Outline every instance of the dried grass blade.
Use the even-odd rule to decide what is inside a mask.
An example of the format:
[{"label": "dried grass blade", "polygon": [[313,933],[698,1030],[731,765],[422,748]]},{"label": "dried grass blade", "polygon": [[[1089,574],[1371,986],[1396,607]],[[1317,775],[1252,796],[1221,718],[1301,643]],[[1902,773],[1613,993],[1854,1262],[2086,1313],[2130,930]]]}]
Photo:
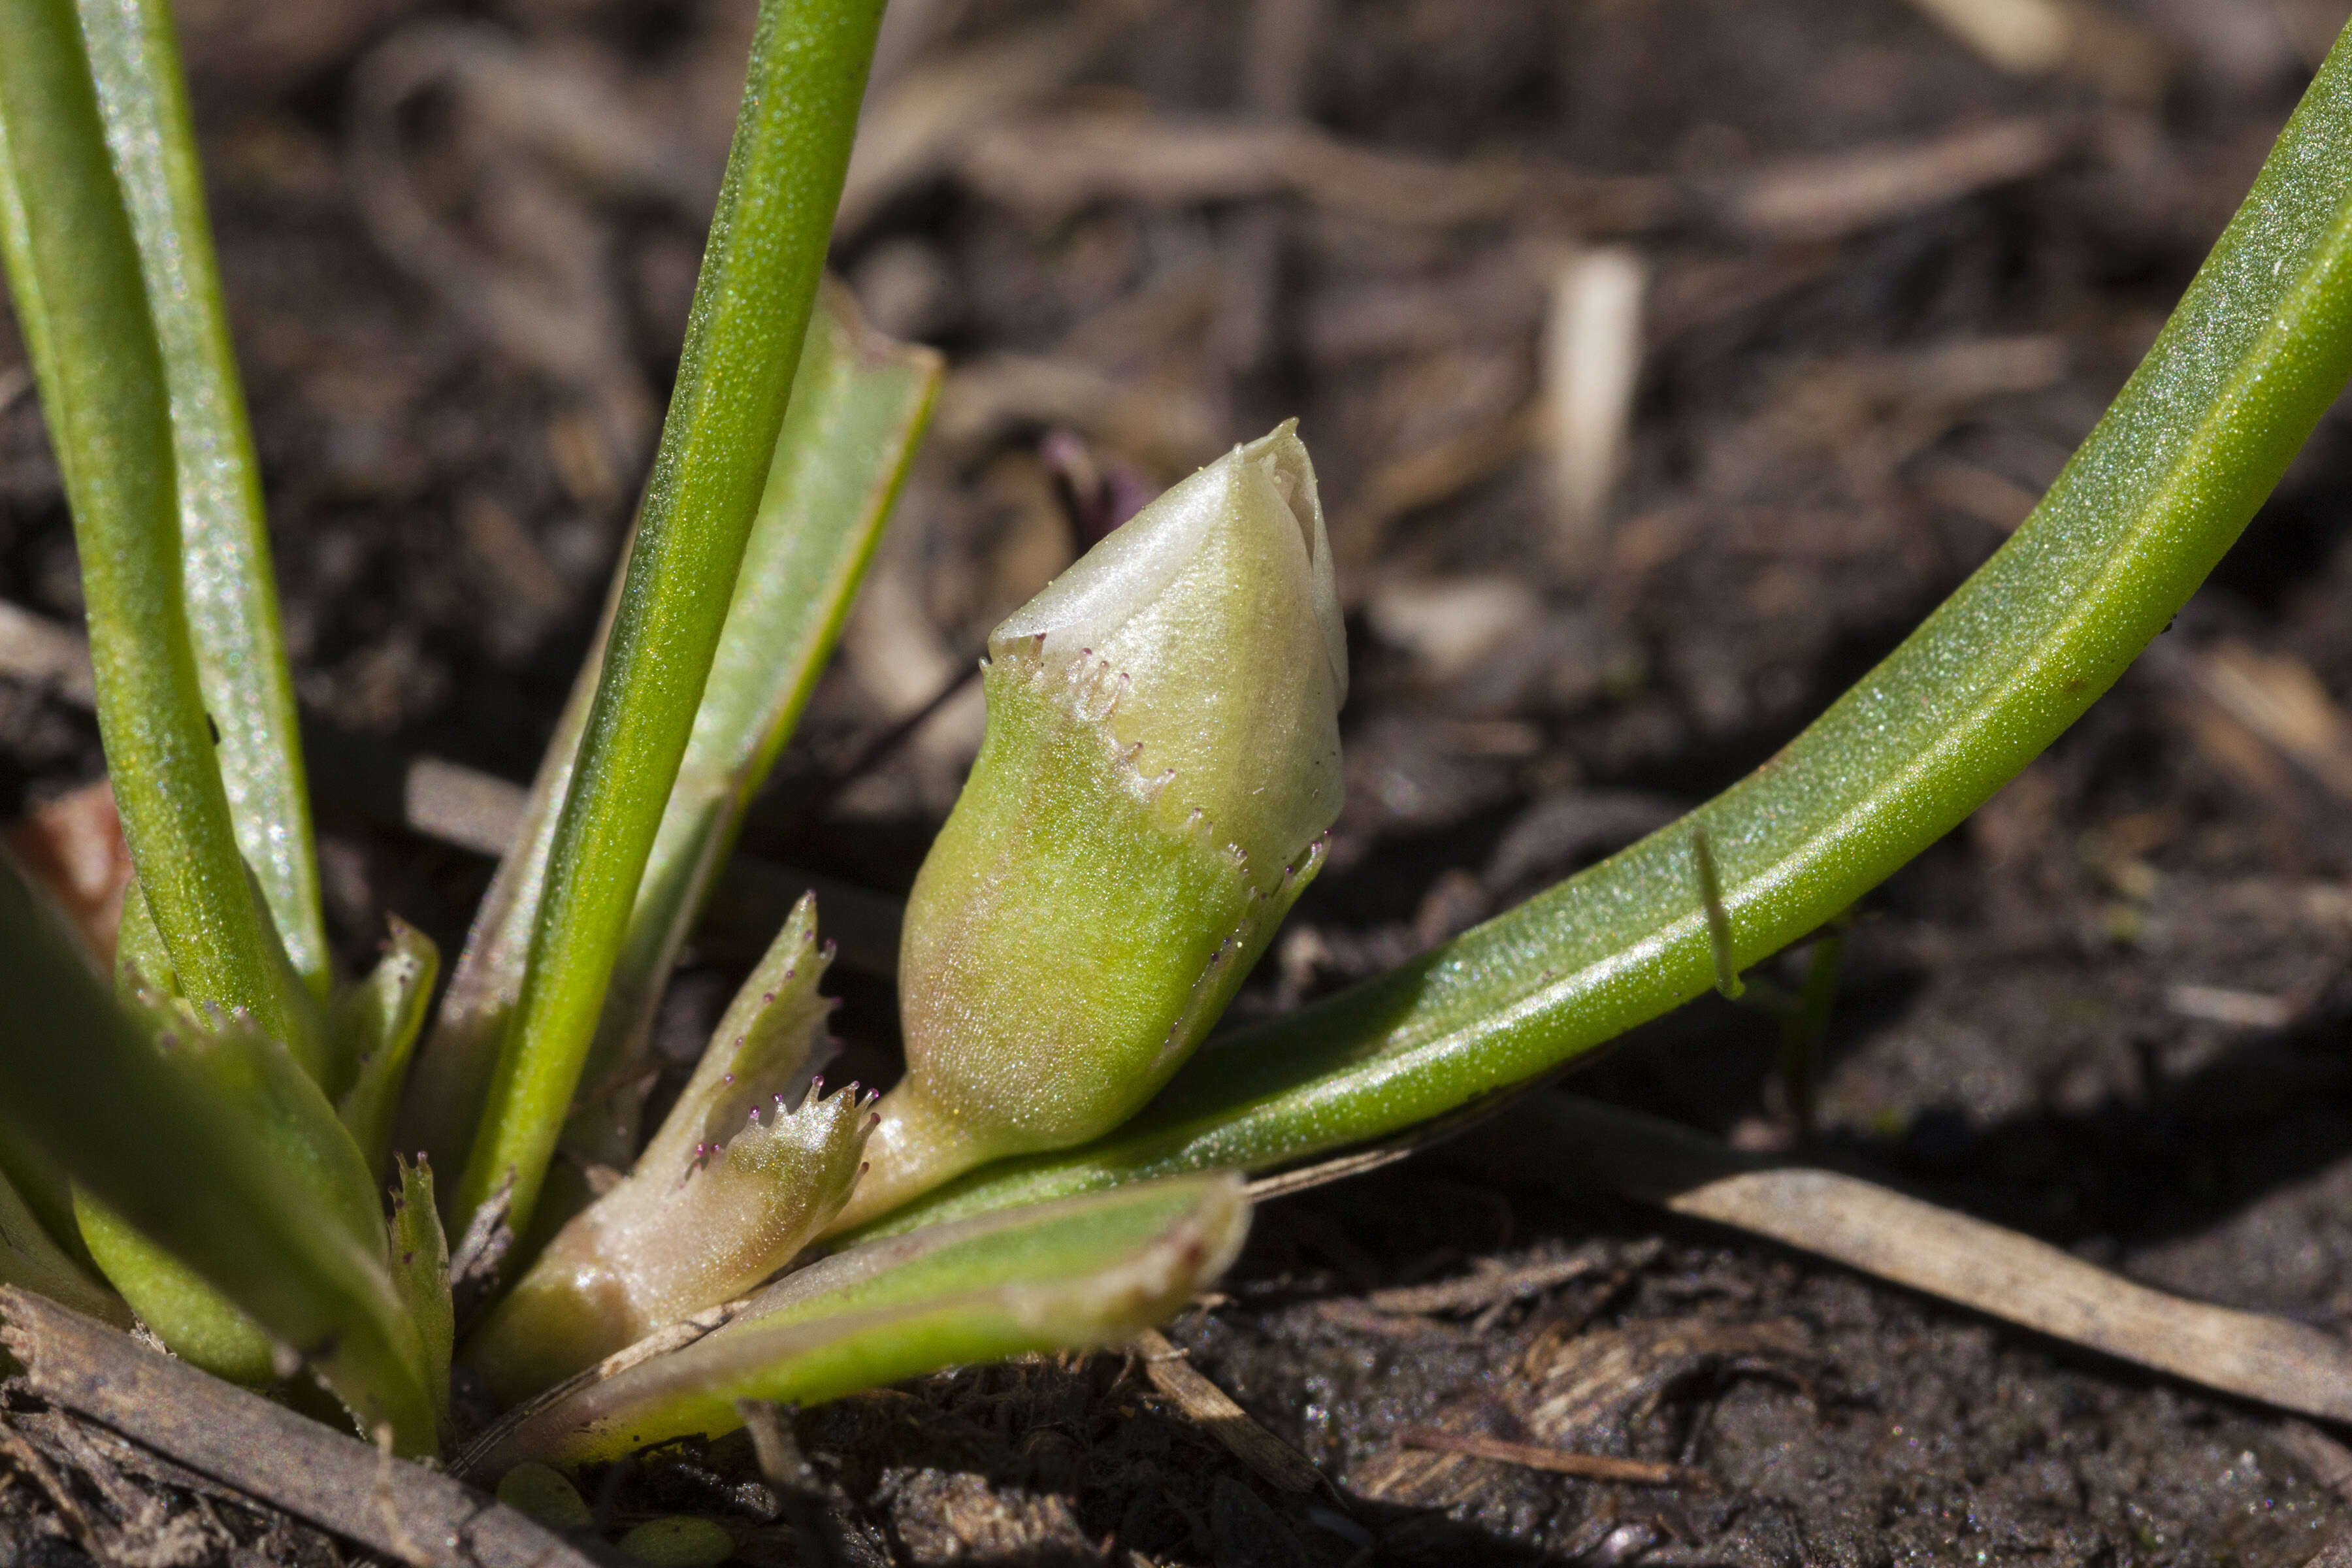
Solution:
[{"label": "dried grass blade", "polygon": [[1632,1110],[1550,1094],[1517,1106],[1448,1153],[1493,1175],[1594,1185],[1787,1245],[2060,1340],[2265,1405],[2333,1420],[2352,1420],[2352,1345],[2315,1327],[2258,1313],[2188,1300],[2122,1278],[2039,1240],[1847,1174],[1752,1160],[1686,1128]]}]

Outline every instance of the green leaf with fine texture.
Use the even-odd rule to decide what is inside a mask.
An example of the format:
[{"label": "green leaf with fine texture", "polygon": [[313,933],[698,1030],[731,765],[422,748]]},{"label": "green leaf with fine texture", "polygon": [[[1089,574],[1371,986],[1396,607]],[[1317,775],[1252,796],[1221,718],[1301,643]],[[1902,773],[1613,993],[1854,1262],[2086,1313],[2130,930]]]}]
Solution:
[{"label": "green leaf with fine texture", "polygon": [[2203,582],[2352,374],[2352,34],[2337,41],[2245,201],[2140,366],[2027,522],[1901,647],[1764,766],[1685,820],[1397,970],[1291,1015],[1243,1027],[1203,1047],[1151,1106],[1118,1131],[1080,1149],[989,1167],[878,1224],[895,1229],[1200,1167],[1269,1168],[1397,1133],[1549,1071],[1710,988],[1717,978],[1694,850],[1694,829],[1705,829],[1718,866],[1735,963],[1753,963],[1830,921],[1975,810],[2106,690]]},{"label": "green leaf with fine texture", "polygon": [[390,1225],[390,1258],[394,1283],[418,1328],[426,1378],[443,1430],[447,1431],[451,1362],[454,1349],[455,1325],[448,1247],[435,1200],[433,1178],[429,1164],[398,1160]]},{"label": "green leaf with fine texture", "polygon": [[488,1475],[526,1460],[573,1463],[617,1458],[645,1445],[694,1433],[720,1434],[741,1425],[734,1402],[748,1398],[811,1405],[937,1369],[1018,1354],[1117,1343],[1171,1316],[1231,1264],[1246,1233],[1249,1206],[1232,1175],[1192,1176],[1064,1203],[1014,1210],[856,1248],[793,1273],[730,1310],[722,1325],[700,1336],[681,1324],[516,1411],[477,1447],[461,1468]]},{"label": "green leaf with fine texture", "polygon": [[[643,1050],[650,1007],[709,892],[708,877],[733,844],[744,805],[764,780],[826,660],[917,446],[940,378],[937,355],[886,338],[863,324],[845,291],[828,287],[812,321],[749,544],[688,748],[655,843],[565,1136],[566,1145],[583,1161],[624,1169],[635,1157],[639,1100],[627,1089]],[[519,997],[556,822],[603,658],[601,632],[559,721],[528,800],[520,833],[502,862],[462,954],[401,1112],[403,1146],[436,1150],[446,1163],[462,1164],[501,1037]],[[584,1202],[585,1185],[567,1164],[551,1172],[552,1213],[539,1226],[542,1238]]]},{"label": "green leaf with fine texture", "polygon": [[327,995],[330,966],[292,682],[285,651],[257,465],[229,333],[183,75],[166,0],[77,0],[107,141],[138,251],[166,384],[176,476],[186,613],[204,700],[219,733],[217,757],[239,848],[257,877],[292,966],[318,999]]},{"label": "green leaf with fine texture", "polygon": [[463,1216],[505,1193],[514,1230],[524,1233],[581,1076],[653,846],[691,734],[779,432],[819,279],[880,16],[881,0],[761,0],[740,117],[692,308],[676,387],[631,549],[598,686],[556,829],[521,994],[500,1045],[481,1129],[470,1149],[456,1209]]},{"label": "green leaf with fine texture", "polygon": [[123,826],[148,903],[186,995],[251,1014],[274,1038],[293,1041],[299,1030],[276,933],[252,894],[218,761],[186,611],[171,397],[134,232],[111,163],[77,14],[69,0],[0,0],[0,246],[71,506],[83,571],[100,726]]},{"label": "green leaf with fine texture", "polygon": [[329,1016],[328,1035],[347,1081],[331,1086],[338,1091],[337,1112],[372,1172],[382,1173],[388,1151],[394,1112],[438,973],[438,950],[428,936],[394,916],[381,958],[370,974],[338,995]]},{"label": "green leaf with fine texture", "polygon": [[[898,343],[866,328],[845,289],[828,285],[812,316],[795,384],[689,742],[649,858],[583,1079],[587,1086],[621,1085],[643,1074],[655,1008],[719,868],[732,849],[746,808],[772,767],[831,653],[925,426],[942,369],[935,352]],[[625,1169],[637,1152],[640,1093],[606,1093],[576,1110],[563,1142],[585,1162]]]}]

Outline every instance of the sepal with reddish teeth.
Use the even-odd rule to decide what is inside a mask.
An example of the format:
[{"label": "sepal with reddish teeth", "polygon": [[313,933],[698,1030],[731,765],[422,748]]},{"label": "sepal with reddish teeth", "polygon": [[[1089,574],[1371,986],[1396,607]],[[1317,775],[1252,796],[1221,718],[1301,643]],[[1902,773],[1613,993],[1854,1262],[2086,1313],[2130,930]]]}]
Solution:
[{"label": "sepal with reddish teeth", "polygon": [[484,1375],[494,1394],[508,1400],[549,1384],[669,1321],[742,1294],[789,1261],[837,1215],[862,1170],[875,1098],[854,1084],[827,1096],[814,1081],[796,1108],[790,1099],[821,1048],[830,1005],[815,993],[828,956],[815,944],[814,901],[804,899],[720,1023],[702,1064],[630,1174],[567,1224],[467,1346],[464,1359]]},{"label": "sepal with reddish teeth", "polygon": [[779,1102],[798,1103],[838,1047],[824,1028],[836,1003],[819,994],[817,986],[833,960],[832,944],[818,942],[814,895],[804,894],[721,1018],[692,1078],[635,1167],[640,1172],[677,1171],[700,1161]]}]

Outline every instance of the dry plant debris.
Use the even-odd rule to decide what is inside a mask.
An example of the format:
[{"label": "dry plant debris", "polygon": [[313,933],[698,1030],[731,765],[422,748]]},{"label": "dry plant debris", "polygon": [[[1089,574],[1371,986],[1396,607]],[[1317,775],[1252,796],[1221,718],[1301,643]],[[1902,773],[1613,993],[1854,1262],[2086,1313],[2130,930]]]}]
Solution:
[{"label": "dry plant debris", "polygon": [[[570,1568],[598,1561],[518,1512],[431,1470],[400,1460],[268,1400],[220,1382],[106,1327],[26,1292],[0,1289],[0,1342],[22,1366],[26,1391],[57,1406],[87,1415],[244,1498],[257,1500],[418,1568]],[[129,1543],[152,1550],[164,1526],[140,1517],[125,1522]],[[56,1497],[71,1499],[48,1468],[34,1459],[26,1466]],[[68,1517],[88,1542],[100,1547],[99,1526],[76,1510]],[[95,1477],[109,1474],[77,1454],[79,1468]],[[104,1558],[132,1562],[107,1542],[99,1552]],[[31,1455],[20,1436],[13,1439],[21,1464]],[[210,1552],[199,1549],[184,1563],[203,1562]]]}]

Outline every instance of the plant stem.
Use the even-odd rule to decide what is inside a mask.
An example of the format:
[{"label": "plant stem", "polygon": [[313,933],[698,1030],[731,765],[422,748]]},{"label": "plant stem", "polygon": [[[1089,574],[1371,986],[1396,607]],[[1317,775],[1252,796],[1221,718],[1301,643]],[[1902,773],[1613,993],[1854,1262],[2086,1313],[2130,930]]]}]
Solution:
[{"label": "plant stem", "polygon": [[698,286],[679,371],[574,773],[558,826],[520,1003],[500,1050],[486,1112],[459,1189],[457,1213],[467,1215],[511,1180],[509,1223],[526,1227],[596,1026],[604,994],[698,709],[777,436],[829,237],[881,10],[881,0],[763,0],[735,141]]},{"label": "plant stem", "polygon": [[1087,1148],[993,1166],[882,1223],[893,1231],[1003,1205],[1207,1166],[1267,1168],[1408,1129],[1551,1069],[1706,991],[1720,973],[1693,866],[1694,832],[1704,829],[1718,870],[1735,971],[1814,931],[1960,822],[2073,723],[2168,625],[2253,514],[2352,372],[2352,38],[2338,40],[2242,205],[2147,357],[2026,524],[1897,650],[1759,770],[1678,824],[1403,967],[1297,1013],[1213,1040],[1134,1122]]},{"label": "plant stem", "polygon": [[71,0],[0,0],[0,182],[10,193],[0,204],[1,243],[73,511],[89,611],[100,729],[139,880],[188,996],[249,1012],[278,1039],[295,1034],[275,941],[256,908],[225,793],[184,608],[179,509],[166,382],[134,238],[115,177]]}]

